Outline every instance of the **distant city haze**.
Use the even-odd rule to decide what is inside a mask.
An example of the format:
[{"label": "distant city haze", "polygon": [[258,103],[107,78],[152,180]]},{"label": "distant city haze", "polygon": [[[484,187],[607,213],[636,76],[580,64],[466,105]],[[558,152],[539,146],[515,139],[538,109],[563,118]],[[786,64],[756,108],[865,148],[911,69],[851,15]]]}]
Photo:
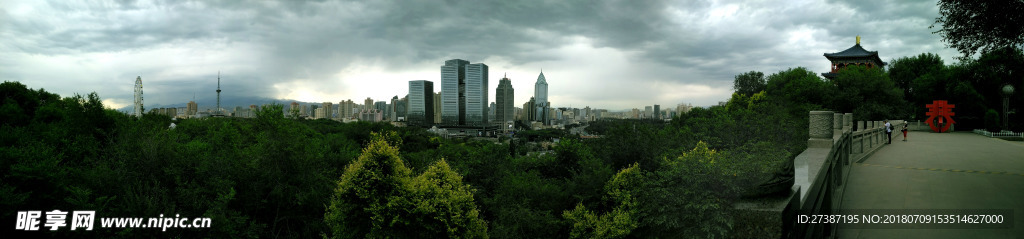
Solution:
[{"label": "distant city haze", "polygon": [[15,1],[0,3],[0,55],[0,78],[67,96],[97,92],[109,108],[131,108],[136,77],[144,82],[146,107],[183,107],[194,98],[201,110],[215,105],[217,72],[221,72],[222,108],[244,107],[275,101],[287,105],[292,100],[311,103],[372,100],[383,101],[407,96],[409,80],[433,81],[435,93],[443,89],[439,67],[452,58],[486,64],[488,102],[473,103],[485,106],[496,100],[496,87],[505,75],[515,89],[512,104],[519,108],[535,94],[533,85],[542,69],[549,85],[547,95],[552,107],[596,108],[620,111],[658,104],[669,109],[683,102],[704,107],[729,99],[734,75],[756,70],[769,74],[801,65],[821,74],[831,67],[821,54],[847,49],[859,34],[865,48],[884,53],[882,61],[932,51],[952,64],[957,53],[944,45],[929,27],[939,13],[934,1],[851,2],[700,2],[687,1],[565,2],[504,1],[468,4],[429,1],[321,2],[276,1],[234,2],[135,2]]}]

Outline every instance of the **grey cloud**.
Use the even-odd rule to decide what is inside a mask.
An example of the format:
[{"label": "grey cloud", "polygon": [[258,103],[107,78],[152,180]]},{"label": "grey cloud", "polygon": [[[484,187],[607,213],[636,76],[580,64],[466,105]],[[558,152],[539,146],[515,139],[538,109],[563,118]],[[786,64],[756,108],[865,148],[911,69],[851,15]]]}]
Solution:
[{"label": "grey cloud", "polygon": [[[937,15],[934,1],[831,1],[807,3],[722,1],[716,4],[741,4],[738,12],[727,19],[739,18],[746,24],[712,25],[701,20],[707,18],[713,4],[708,1],[375,1],[159,1],[154,5],[126,0],[109,4],[51,3],[51,15],[30,19],[14,19],[5,9],[0,15],[3,26],[0,36],[14,40],[0,45],[9,50],[46,55],[128,51],[191,42],[226,41],[226,47],[254,47],[258,59],[249,59],[258,71],[231,73],[246,78],[246,83],[237,86],[240,91],[271,97],[271,83],[289,79],[304,79],[315,82],[327,82],[340,70],[358,61],[373,61],[395,69],[436,61],[452,58],[478,60],[498,55],[515,65],[527,65],[533,62],[557,61],[563,57],[548,51],[572,43],[575,36],[587,37],[598,48],[606,47],[629,53],[632,63],[650,65],[636,77],[642,81],[669,81],[720,86],[729,84],[735,74],[757,69],[769,73],[792,67],[805,66],[817,71],[828,66],[821,54],[828,51],[839,51],[851,46],[855,35],[865,35],[868,49],[881,51],[884,59],[941,49],[927,27]],[[833,43],[826,49],[802,49],[809,52],[779,52],[788,37],[787,31],[802,27],[821,31],[813,41]],[[183,80],[193,80],[206,72],[191,76],[177,76]],[[190,94],[187,88],[168,88],[182,94]],[[843,15],[846,9],[854,11],[851,16]],[[603,94],[620,90],[605,89]],[[694,75],[678,75],[681,71]]]}]

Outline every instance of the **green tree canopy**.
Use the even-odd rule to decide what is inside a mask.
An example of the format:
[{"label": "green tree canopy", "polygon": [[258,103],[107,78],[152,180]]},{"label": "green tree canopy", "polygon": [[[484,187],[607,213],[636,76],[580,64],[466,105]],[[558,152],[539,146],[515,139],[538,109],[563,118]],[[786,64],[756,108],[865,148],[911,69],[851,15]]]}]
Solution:
[{"label": "green tree canopy", "polygon": [[886,73],[876,68],[868,68],[861,66],[850,66],[839,72],[838,76],[830,81],[835,88],[831,104],[837,112],[852,112],[856,120],[871,120],[904,118],[910,114],[906,111],[907,104],[903,97],[903,92],[895,86]]},{"label": "green tree canopy", "polygon": [[[939,55],[930,53],[923,53],[917,56],[905,57],[897,58],[891,61],[888,66],[888,71],[889,76],[896,86],[903,90],[905,99],[911,101],[916,97],[915,94],[918,89],[915,89],[913,83],[915,79],[930,74],[938,74],[945,66],[942,59]],[[926,91],[928,89],[920,89]]]},{"label": "green tree canopy", "polygon": [[422,237],[430,237],[487,238],[486,225],[479,217],[470,189],[462,183],[462,177],[451,170],[446,162],[442,160],[432,165],[421,175],[414,177],[411,170],[405,166],[399,155],[398,147],[391,144],[399,144],[397,135],[392,132],[372,136],[369,144],[356,161],[347,166],[339,182],[325,216],[334,238],[395,237],[409,238]]},{"label": "green tree canopy", "polygon": [[[936,18],[935,24],[941,24],[941,29],[935,32],[940,34],[945,42],[952,48],[956,49],[963,54],[962,59],[966,59],[980,50],[983,53],[1006,47],[1020,48],[1024,43],[1024,18],[1024,1],[1016,0],[992,1],[958,0],[940,0],[938,4],[940,12],[940,17]],[[935,27],[934,23],[931,27]]]},{"label": "green tree canopy", "polygon": [[735,92],[741,94],[745,95],[750,96],[764,90],[766,87],[766,80],[765,75],[761,72],[753,71],[743,73],[735,76],[734,84],[734,88]]}]

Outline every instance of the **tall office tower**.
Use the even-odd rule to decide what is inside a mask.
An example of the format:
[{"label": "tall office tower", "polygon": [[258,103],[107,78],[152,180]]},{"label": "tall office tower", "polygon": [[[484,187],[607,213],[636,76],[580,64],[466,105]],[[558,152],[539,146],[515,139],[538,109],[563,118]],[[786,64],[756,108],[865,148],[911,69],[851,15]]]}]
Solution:
[{"label": "tall office tower", "polygon": [[317,114],[317,109],[321,107],[318,106],[320,105],[312,104],[310,105],[309,106],[309,111],[308,113],[310,118],[317,119],[318,119],[319,116]]},{"label": "tall office tower", "polygon": [[535,98],[530,96],[530,100],[524,103],[522,108],[524,113],[522,120],[528,122],[533,121],[537,121],[536,116],[535,102]]},{"label": "tall office tower", "polygon": [[373,109],[374,107],[374,101],[369,97],[367,97],[364,101],[363,109]]},{"label": "tall office tower", "polygon": [[323,111],[323,115],[321,118],[331,119],[333,114],[333,110],[332,112],[333,107],[333,103],[331,102],[323,102],[322,105]]},{"label": "tall office tower", "polygon": [[372,109],[375,109],[381,112],[382,116],[386,118],[386,114],[385,116],[384,113],[387,109],[388,108],[387,103],[386,101],[378,101],[372,104]]},{"label": "tall office tower", "polygon": [[652,118],[657,119],[661,119],[664,117],[662,117],[660,109],[660,105],[656,104],[654,105],[653,106],[653,116]]},{"label": "tall office tower", "polygon": [[638,108],[633,108],[631,112],[632,118],[635,119],[639,119],[642,115]]},{"label": "tall office tower", "polygon": [[643,118],[652,118],[653,116],[653,110],[652,106],[645,106],[645,109],[643,114]]},{"label": "tall office tower", "polygon": [[488,118],[492,123],[497,122],[501,123],[501,120],[497,120],[495,117],[496,111],[496,103],[494,102],[490,102],[489,107],[488,105],[487,112]]},{"label": "tall office tower", "polygon": [[408,104],[408,94],[402,98],[397,101],[397,105],[395,106],[396,110],[397,116],[398,117],[404,120],[407,120]]},{"label": "tall office tower", "polygon": [[434,113],[435,106],[434,105],[435,94],[433,92],[433,82],[424,80],[409,81],[408,115],[407,120],[410,125],[428,126],[433,124],[435,118]]},{"label": "tall office tower", "polygon": [[488,113],[489,93],[489,87],[488,66],[482,63],[477,63],[473,64],[469,64],[465,66],[465,111],[466,125],[481,126],[489,123]]},{"label": "tall office tower", "polygon": [[300,117],[309,117],[310,108],[309,105],[302,105],[299,113]]},{"label": "tall office tower", "polygon": [[137,117],[141,117],[143,112],[143,90],[142,85],[141,76],[137,76],[135,83],[134,90],[134,115]]},{"label": "tall office tower", "polygon": [[196,115],[198,109],[197,104],[195,101],[191,101],[187,103],[186,112],[185,110],[186,117],[190,117]]},{"label": "tall office tower", "polygon": [[442,122],[441,111],[442,113],[442,97],[440,92],[436,92],[438,93],[433,93],[433,107],[434,111],[433,124],[441,124]]},{"label": "tall office tower", "polygon": [[536,111],[535,116],[536,120],[541,122],[544,124],[548,124],[548,120],[549,116],[548,111],[548,107],[550,107],[550,103],[548,101],[548,85],[545,77],[542,70],[535,84],[535,99],[534,106]]},{"label": "tall office tower", "polygon": [[445,60],[445,65],[441,66],[441,70],[442,118],[442,124],[447,125],[465,125],[465,83],[465,68],[470,62],[459,59]]},{"label": "tall office tower", "polygon": [[495,120],[502,123],[514,120],[514,91],[510,79],[506,76],[499,80],[499,84],[496,90],[496,99]]},{"label": "tall office tower", "polygon": [[390,100],[388,106],[387,111],[384,115],[391,121],[397,121],[398,113],[397,114],[398,108],[397,110],[400,99],[396,95]]}]

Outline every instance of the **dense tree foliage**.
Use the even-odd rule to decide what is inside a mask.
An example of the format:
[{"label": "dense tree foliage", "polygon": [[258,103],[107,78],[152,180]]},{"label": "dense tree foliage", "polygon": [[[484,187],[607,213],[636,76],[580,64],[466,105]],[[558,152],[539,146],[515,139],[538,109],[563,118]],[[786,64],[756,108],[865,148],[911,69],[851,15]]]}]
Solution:
[{"label": "dense tree foliage", "polygon": [[1024,1],[1014,0],[1000,1],[940,0],[938,4],[941,16],[937,18],[935,24],[941,25],[940,30],[936,31],[950,47],[956,49],[963,54],[960,58],[967,59],[977,52],[985,53],[1002,48],[1011,47],[1019,49],[1024,45],[1024,25],[1019,23],[1024,21]]},{"label": "dense tree foliage", "polygon": [[839,72],[837,77],[830,81],[835,89],[830,97],[832,101],[830,105],[835,111],[845,113],[852,112],[855,120],[903,119],[905,119],[910,115],[907,111],[909,107],[903,96],[903,91],[896,87],[886,73],[876,68],[868,68],[861,66],[850,66]]},{"label": "dense tree foliage", "polygon": [[463,184],[461,176],[450,168],[446,161],[439,159],[418,176],[414,176],[412,172],[401,160],[398,149],[395,145],[401,144],[400,138],[393,133],[376,134],[358,159],[347,166],[336,189],[324,219],[331,228],[332,236],[338,238],[392,237],[407,238],[425,237],[430,238],[487,238],[485,222],[481,220],[470,188]]},{"label": "dense tree foliage", "polygon": [[[990,128],[984,121],[985,114],[990,110],[995,110],[1001,120],[1003,104],[1001,88],[1005,85],[1013,85],[1017,90],[1024,86],[1024,52],[1011,48],[1002,48],[981,54],[978,59],[970,59],[951,65],[943,65],[938,55],[924,54],[914,57],[897,58],[889,68],[889,74],[899,87],[910,94],[903,95],[913,113],[907,118],[919,120],[927,118],[925,105],[930,104],[935,100],[946,100],[955,105],[957,130],[969,130],[986,128],[997,129],[1002,127]],[[1010,112],[1019,112],[1024,102],[1024,94],[1018,92],[1010,96]],[[1020,131],[1024,129],[1024,124],[1020,123],[1018,114],[1010,114],[1010,130]],[[899,86],[908,82],[910,86]]]},{"label": "dense tree foliage", "polygon": [[763,72],[751,71],[735,76],[734,87],[735,93],[746,95],[750,96],[759,92],[765,90],[766,84],[766,80]]},{"label": "dense tree foliage", "polygon": [[[912,102],[918,97],[926,97],[929,89],[933,89],[928,87],[920,88],[915,88],[914,80],[922,76],[930,74],[940,74],[945,66],[942,59],[939,55],[930,53],[923,53],[916,56],[895,58],[887,64],[889,76],[897,87],[902,89],[905,100]],[[915,114],[921,111],[915,110]]]}]

